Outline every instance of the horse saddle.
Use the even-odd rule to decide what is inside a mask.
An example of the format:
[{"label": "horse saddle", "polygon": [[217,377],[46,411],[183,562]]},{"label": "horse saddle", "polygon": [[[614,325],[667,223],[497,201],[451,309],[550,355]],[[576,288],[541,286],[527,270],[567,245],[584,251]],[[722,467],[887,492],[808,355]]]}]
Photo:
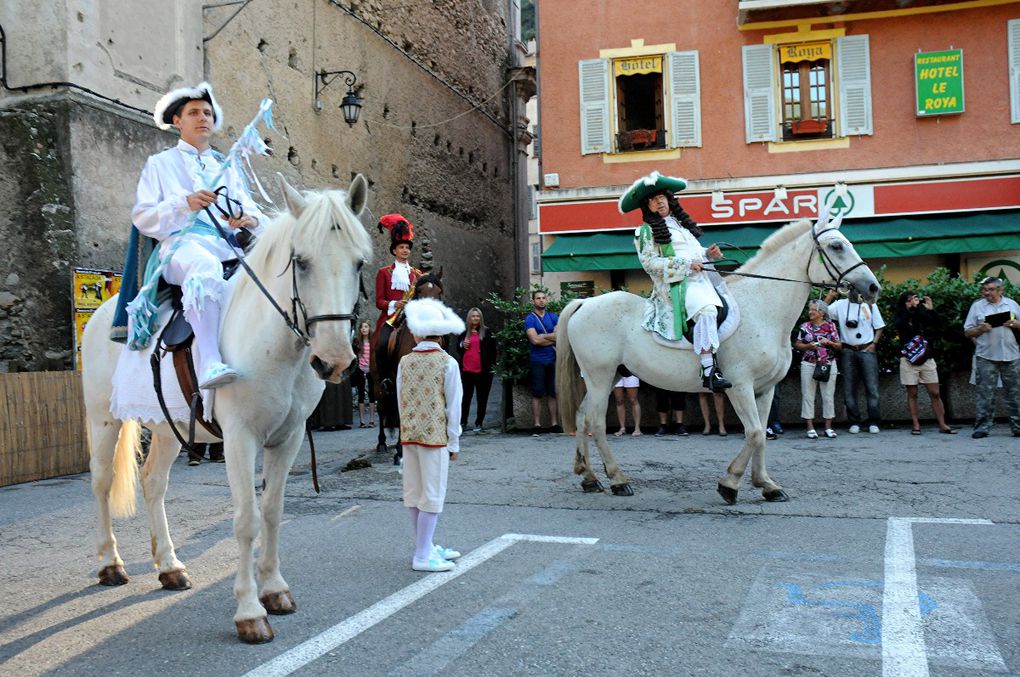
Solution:
[{"label": "horse saddle", "polygon": [[[722,326],[729,314],[729,304],[725,295],[720,293],[719,297],[722,303],[722,307],[717,310],[717,328]],[[684,337],[689,343],[693,344],[693,330],[696,323],[694,319],[688,319],[687,322]]]},{"label": "horse saddle", "polygon": [[[190,449],[194,443],[194,426],[196,421],[211,434],[222,440],[222,431],[216,420],[209,421],[205,420],[203,402],[199,389],[192,351],[194,332],[183,311],[183,294],[180,286],[172,285],[161,280],[159,285],[169,287],[171,306],[173,311],[169,320],[160,334],[151,358],[156,395],[163,413],[178,439],[184,446]],[[160,362],[167,353],[171,353],[175,372],[185,401],[189,403],[191,419],[187,441],[172,421],[165,403],[161,381]],[[224,279],[230,279],[239,267],[238,260],[223,262]]]}]

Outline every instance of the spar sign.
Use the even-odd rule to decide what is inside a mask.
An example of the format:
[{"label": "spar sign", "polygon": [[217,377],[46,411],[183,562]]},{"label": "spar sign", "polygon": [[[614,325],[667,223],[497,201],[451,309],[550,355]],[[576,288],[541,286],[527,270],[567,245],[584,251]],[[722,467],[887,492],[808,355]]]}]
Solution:
[{"label": "spar sign", "polygon": [[938,115],[957,114],[964,112],[964,89],[962,49],[954,49],[938,52],[918,53],[914,55],[916,98],[916,116],[921,117]]}]

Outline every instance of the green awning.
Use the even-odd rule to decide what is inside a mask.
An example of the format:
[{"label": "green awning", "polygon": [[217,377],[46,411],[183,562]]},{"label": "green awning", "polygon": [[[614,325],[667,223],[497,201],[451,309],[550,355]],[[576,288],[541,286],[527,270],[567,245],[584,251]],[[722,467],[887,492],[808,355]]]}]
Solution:
[{"label": "green awning", "polygon": [[[854,221],[844,224],[841,229],[863,258],[889,258],[1020,249],[1020,209],[935,216],[900,217]],[[544,272],[552,272],[641,269],[635,250],[633,230],[574,235],[560,235],[542,255]],[[745,260],[755,253],[763,240],[782,225],[705,226],[704,243],[718,242],[728,257]]]}]

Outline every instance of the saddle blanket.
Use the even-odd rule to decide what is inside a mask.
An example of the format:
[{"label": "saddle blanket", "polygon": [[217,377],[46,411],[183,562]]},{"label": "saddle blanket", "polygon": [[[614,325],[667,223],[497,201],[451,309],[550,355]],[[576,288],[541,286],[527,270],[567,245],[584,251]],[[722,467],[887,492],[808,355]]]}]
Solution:
[{"label": "saddle blanket", "polygon": [[[728,304],[728,313],[726,318],[718,328],[718,332],[720,344],[732,335],[740,324],[740,311],[736,301],[729,291],[721,275],[713,271],[710,276],[720,297]],[[671,348],[692,351],[694,346],[685,338],[676,341],[672,341],[664,338],[656,332],[650,332],[652,337],[658,344]]]},{"label": "saddle blanket", "polygon": [[[155,338],[146,349],[138,351],[122,348],[114,374],[110,410],[114,417],[120,420],[134,419],[141,422],[160,423],[166,420],[155,393],[150,359],[157,342]],[[173,363],[172,354],[166,354],[160,363],[160,371],[164,399],[173,420],[187,423],[190,419],[190,408],[182,393]],[[170,303],[160,306],[155,337],[159,335],[172,313]],[[205,417],[209,421],[213,416],[213,391],[203,390],[202,394]],[[197,346],[193,346],[193,358],[199,360]]]}]

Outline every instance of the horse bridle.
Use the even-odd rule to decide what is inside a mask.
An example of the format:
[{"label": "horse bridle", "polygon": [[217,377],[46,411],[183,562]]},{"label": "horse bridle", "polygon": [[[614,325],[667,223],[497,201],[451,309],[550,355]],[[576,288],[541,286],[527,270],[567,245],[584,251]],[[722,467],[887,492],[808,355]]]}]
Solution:
[{"label": "horse bridle", "polygon": [[[838,225],[816,232],[817,222],[811,225],[811,232],[819,258],[827,273],[836,282],[819,285],[824,288],[844,291],[848,291],[853,285],[844,282],[844,278],[859,267],[866,265],[862,259],[842,272],[826,252],[820,241],[821,235],[830,232],[838,232]],[[810,258],[806,267],[806,275],[810,281],[809,267],[810,263]]]},{"label": "horse bridle", "polygon": [[[359,289],[351,313],[325,314],[308,316],[306,307],[301,299],[297,276],[298,262],[299,258],[292,248],[287,265],[278,277],[284,274],[289,267],[292,272],[292,285],[291,302],[293,317],[282,308],[247,263],[242,251],[236,248],[207,205],[205,209],[212,223],[220,235],[234,250],[239,264],[282,318],[287,326],[307,348],[311,343],[310,327],[315,323],[329,321],[350,321],[352,341],[356,330],[355,324],[359,315],[361,299],[367,297],[364,281],[359,269],[358,275]],[[223,198],[226,204],[226,209],[219,206],[218,201],[212,203],[223,217],[230,219],[242,218],[244,213],[240,202],[229,197],[227,186],[222,186],[213,191],[219,198]],[[298,323],[299,311],[302,322]]]}]

